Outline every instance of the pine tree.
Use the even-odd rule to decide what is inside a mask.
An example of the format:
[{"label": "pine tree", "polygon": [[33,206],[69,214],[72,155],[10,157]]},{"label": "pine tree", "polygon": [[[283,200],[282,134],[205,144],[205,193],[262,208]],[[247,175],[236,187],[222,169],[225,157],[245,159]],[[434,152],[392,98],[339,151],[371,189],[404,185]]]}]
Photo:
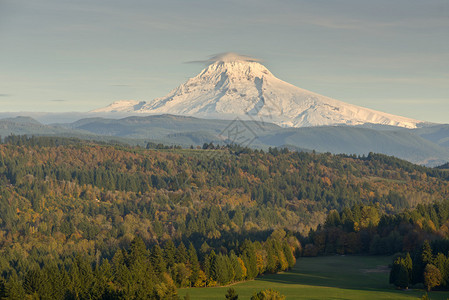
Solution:
[{"label": "pine tree", "polygon": [[0,277],[0,299],[5,299],[6,297],[6,285],[5,287],[6,282],[4,278]]},{"label": "pine tree", "polygon": [[413,268],[413,263],[409,252],[407,252],[406,256],[403,261],[403,263],[406,268],[408,272],[409,277],[409,281],[410,283],[412,282]]},{"label": "pine tree", "polygon": [[217,258],[213,261],[213,264],[211,260],[211,267],[212,279],[223,285],[223,284],[227,284],[231,279],[230,269],[230,265],[228,257],[224,255],[220,254],[215,257]]},{"label": "pine tree", "polygon": [[176,263],[172,268],[171,273],[172,278],[176,284],[177,287],[184,287],[188,286],[189,280],[190,271],[187,266],[183,263]]},{"label": "pine tree", "polygon": [[216,255],[214,250],[212,250],[210,254],[207,257],[209,268],[209,272],[208,277],[217,282],[218,274],[221,271],[217,263],[217,255]]},{"label": "pine tree", "polygon": [[117,286],[119,291],[125,295],[130,295],[130,289],[132,284],[131,273],[127,266],[125,262],[126,258],[123,251],[119,249],[115,254],[112,260],[113,264],[113,271],[114,281]]},{"label": "pine tree", "polygon": [[130,246],[129,252],[127,256],[128,266],[128,272],[124,273],[128,275],[129,285],[128,293],[138,299],[144,299],[150,297],[150,293],[154,285],[155,278],[154,277],[154,273],[148,257],[148,252],[145,245],[143,241],[140,237],[136,237],[132,242]]},{"label": "pine tree", "polygon": [[276,255],[274,247],[272,247],[272,243],[268,243],[266,251],[267,251],[267,264],[266,268],[269,273],[275,273],[279,270],[278,267],[278,258]]},{"label": "pine tree", "polygon": [[[46,297],[53,299],[63,299],[63,298],[67,291],[68,279],[65,270],[60,270],[56,263],[49,261],[44,264],[42,271],[48,279],[48,287],[46,290]],[[47,298],[42,295],[42,298]]]},{"label": "pine tree", "polygon": [[232,218],[232,220],[240,229],[243,226],[244,218],[242,210],[239,205],[238,207],[236,207],[234,214]]},{"label": "pine tree", "polygon": [[422,260],[422,251],[416,251],[413,255],[413,260],[412,258],[413,263],[412,276],[412,284],[423,283],[423,276],[425,265],[423,261]]},{"label": "pine tree", "polygon": [[390,277],[389,282],[400,288],[408,288],[410,281],[409,269],[407,265],[406,259],[399,257],[394,261],[392,268],[390,272]]},{"label": "pine tree", "polygon": [[255,247],[253,243],[247,240],[245,240],[242,246],[242,257],[244,262],[247,269],[247,273],[248,279],[252,279],[256,277],[258,275],[257,260]]},{"label": "pine tree", "polygon": [[95,272],[95,277],[97,278],[96,283],[97,281],[97,286],[95,286],[95,290],[97,290],[99,295],[111,295],[113,292],[109,284],[109,283],[113,281],[113,270],[111,265],[107,259],[104,259],[100,266],[97,265]]},{"label": "pine tree", "polygon": [[174,244],[172,240],[170,239],[165,243],[164,248],[164,258],[168,269],[172,268],[175,263],[175,257],[176,249]]},{"label": "pine tree", "polygon": [[32,295],[34,297],[39,297],[40,293],[43,289],[48,289],[48,282],[46,276],[47,275],[43,273],[39,267],[34,267],[27,272],[24,279],[24,284],[23,284],[25,291],[28,295]]},{"label": "pine tree", "polygon": [[422,262],[425,264],[423,265],[430,264],[431,264],[433,260],[433,256],[431,247],[428,241],[427,240],[423,243],[421,258],[422,256]]},{"label": "pine tree", "polygon": [[152,265],[157,276],[158,276],[166,271],[166,265],[161,248],[156,244],[152,249],[150,257],[151,265]]},{"label": "pine tree", "polygon": [[178,247],[175,253],[175,262],[178,263],[187,263],[188,256],[186,247],[185,246],[183,242],[181,242]]},{"label": "pine tree", "polygon": [[74,297],[81,299],[88,298],[92,291],[91,290],[95,283],[95,278],[93,274],[92,268],[90,264],[85,257],[77,256],[74,260],[70,267],[69,276],[71,284],[71,292]]},{"label": "pine tree", "polygon": [[408,271],[404,264],[402,262],[399,266],[398,274],[395,283],[395,285],[401,288],[408,288],[409,284],[409,276]]},{"label": "pine tree", "polygon": [[192,243],[190,243],[188,252],[189,258],[189,264],[191,271],[190,278],[189,276],[190,286],[193,286],[198,279],[200,269],[200,265],[198,259],[197,253]]},{"label": "pine tree", "polygon": [[14,271],[10,277],[9,277],[7,282],[4,285],[4,291],[5,299],[17,300],[21,300],[25,299],[25,291],[15,271]]},{"label": "pine tree", "polygon": [[245,278],[246,274],[246,268],[244,265],[243,261],[237,256],[236,256],[234,252],[231,252],[230,258],[230,262],[233,270],[234,278],[231,280],[237,281],[241,281]]},{"label": "pine tree", "polygon": [[287,241],[285,240],[284,239],[282,246],[283,251],[288,264],[288,266],[290,269],[294,267],[296,262],[296,260],[292,252],[292,250]]},{"label": "pine tree", "polygon": [[236,300],[238,299],[238,295],[235,290],[234,288],[229,288],[226,293],[225,298],[229,300]]},{"label": "pine tree", "polygon": [[134,264],[143,264],[147,258],[147,250],[144,242],[141,237],[137,236],[131,242],[127,257],[127,264],[130,266]]}]

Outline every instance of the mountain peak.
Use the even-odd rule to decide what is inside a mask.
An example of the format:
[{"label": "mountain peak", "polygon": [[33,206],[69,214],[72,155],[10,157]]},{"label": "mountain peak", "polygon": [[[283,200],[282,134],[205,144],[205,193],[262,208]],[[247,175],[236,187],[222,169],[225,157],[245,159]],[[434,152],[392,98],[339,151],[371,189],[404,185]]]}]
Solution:
[{"label": "mountain peak", "polygon": [[225,77],[234,79],[247,80],[254,80],[255,77],[273,76],[269,70],[264,66],[257,62],[248,61],[240,60],[228,60],[226,61],[217,61],[212,64],[208,66],[197,76],[191,79],[210,79],[214,80],[217,76],[220,77]]},{"label": "mountain peak", "polygon": [[159,98],[147,103],[130,103],[128,111],[138,113],[187,115],[206,118],[227,119],[240,118],[272,123],[285,127],[303,127],[333,125],[362,125],[367,123],[414,128],[423,121],[393,115],[346,103],[299,88],[277,78],[257,59],[244,55],[229,52],[213,56],[207,60],[200,62],[208,64],[199,74],[173,90],[164,97]]},{"label": "mountain peak", "polygon": [[200,72],[197,76],[191,79],[205,79],[205,78],[214,80],[218,77],[224,77],[236,79],[242,79],[252,80],[256,77],[273,76],[267,68],[261,64],[259,59],[253,58],[249,56],[239,54],[232,52],[227,52],[213,56],[209,59],[201,62],[205,62],[208,66]]}]

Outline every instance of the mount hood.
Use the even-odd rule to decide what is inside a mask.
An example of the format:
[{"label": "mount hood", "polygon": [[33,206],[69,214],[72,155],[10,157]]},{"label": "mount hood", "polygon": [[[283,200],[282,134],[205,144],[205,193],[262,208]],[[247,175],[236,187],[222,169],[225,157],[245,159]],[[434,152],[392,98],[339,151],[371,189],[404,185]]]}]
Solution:
[{"label": "mount hood", "polygon": [[242,119],[274,123],[283,127],[304,127],[338,125],[357,125],[374,124],[413,128],[419,127],[425,122],[390,114],[350,104],[321,95],[295,86],[279,79],[257,60],[249,57],[231,53],[227,53],[215,57],[210,60],[208,66],[197,75],[173,90],[164,97],[157,98],[150,102],[129,100],[117,101],[106,107],[94,110],[93,113],[106,113],[115,112],[137,114],[169,114],[193,116],[212,119],[232,119],[237,117]]}]

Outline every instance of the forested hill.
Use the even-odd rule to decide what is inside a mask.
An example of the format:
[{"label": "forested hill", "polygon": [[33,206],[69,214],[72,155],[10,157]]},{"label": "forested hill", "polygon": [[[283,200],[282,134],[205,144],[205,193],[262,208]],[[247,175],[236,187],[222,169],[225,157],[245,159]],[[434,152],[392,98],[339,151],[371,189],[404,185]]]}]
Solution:
[{"label": "forested hill", "polygon": [[[363,157],[297,152],[291,152],[286,149],[271,149],[266,152],[237,147],[219,147],[206,143],[202,149],[172,149],[157,145],[156,149],[100,144],[72,139],[42,137],[38,138],[11,136],[0,145],[0,243],[1,251],[0,268],[10,290],[20,286],[29,287],[26,282],[55,272],[43,269],[49,264],[64,274],[89,266],[109,268],[106,258],[113,261],[113,268],[118,268],[124,259],[132,275],[132,260],[128,260],[136,243],[143,247],[139,237],[148,248],[152,247],[151,255],[162,253],[154,245],[163,245],[166,252],[171,242],[178,248],[191,243],[190,251],[197,251],[204,277],[198,284],[225,283],[235,280],[251,278],[263,272],[275,272],[286,267],[285,258],[298,248],[293,235],[304,234],[324,222],[330,210],[342,211],[355,205],[370,204],[383,213],[392,213],[424,203],[449,199],[449,172],[442,170],[425,168],[391,157],[373,154]],[[149,280],[167,287],[197,284],[197,279],[183,280],[177,264],[185,264],[181,260],[168,271],[154,271],[169,276]],[[233,260],[249,270],[247,274],[235,278],[238,265],[228,273],[230,277],[214,277],[210,264],[219,262],[229,266]],[[122,295],[127,291],[120,278],[114,277],[112,290]],[[261,265],[256,268],[250,260],[261,259]],[[256,251],[260,257],[252,256],[244,251]],[[192,266],[187,263],[185,271],[192,272]],[[72,293],[76,293],[76,286],[68,287]],[[253,245],[247,239],[263,243]],[[220,254],[215,261],[212,251]],[[270,254],[278,260],[269,260]],[[2,285],[0,281],[0,298],[2,294]]]},{"label": "forested hill", "polygon": [[218,238],[223,232],[258,231],[268,230],[281,226],[294,231],[305,232],[323,222],[328,212],[361,203],[378,205],[384,212],[394,212],[417,205],[448,198],[449,172],[419,166],[387,156],[371,154],[367,157],[348,157],[273,149],[268,152],[230,147],[202,150],[153,150],[79,142],[72,140],[46,138],[12,139],[0,146],[0,164],[2,229],[5,236],[12,231],[40,235],[51,237],[57,232],[87,240],[95,238],[102,228],[113,228],[106,234],[117,238],[139,233],[149,240],[163,239],[168,237],[186,238],[195,233],[210,238]]}]

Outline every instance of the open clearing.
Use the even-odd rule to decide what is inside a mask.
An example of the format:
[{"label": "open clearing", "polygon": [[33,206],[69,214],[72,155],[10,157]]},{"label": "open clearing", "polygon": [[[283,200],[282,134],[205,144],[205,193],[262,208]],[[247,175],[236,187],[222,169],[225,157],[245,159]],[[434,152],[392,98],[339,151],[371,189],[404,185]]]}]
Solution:
[{"label": "open clearing", "polygon": [[[396,290],[392,285],[388,284],[389,272],[387,265],[392,262],[392,257],[380,256],[327,256],[325,257],[303,258],[298,259],[296,266],[290,271],[279,274],[273,274],[262,276],[254,280],[232,285],[238,294],[240,299],[249,299],[254,292],[269,288],[278,290],[289,299],[419,299],[425,292],[422,287],[405,291]],[[226,290],[230,287],[213,287],[205,288],[179,289],[179,295],[183,296],[189,293],[192,300],[199,299],[225,299]],[[449,299],[449,292],[432,292],[428,294],[433,299]]]}]

